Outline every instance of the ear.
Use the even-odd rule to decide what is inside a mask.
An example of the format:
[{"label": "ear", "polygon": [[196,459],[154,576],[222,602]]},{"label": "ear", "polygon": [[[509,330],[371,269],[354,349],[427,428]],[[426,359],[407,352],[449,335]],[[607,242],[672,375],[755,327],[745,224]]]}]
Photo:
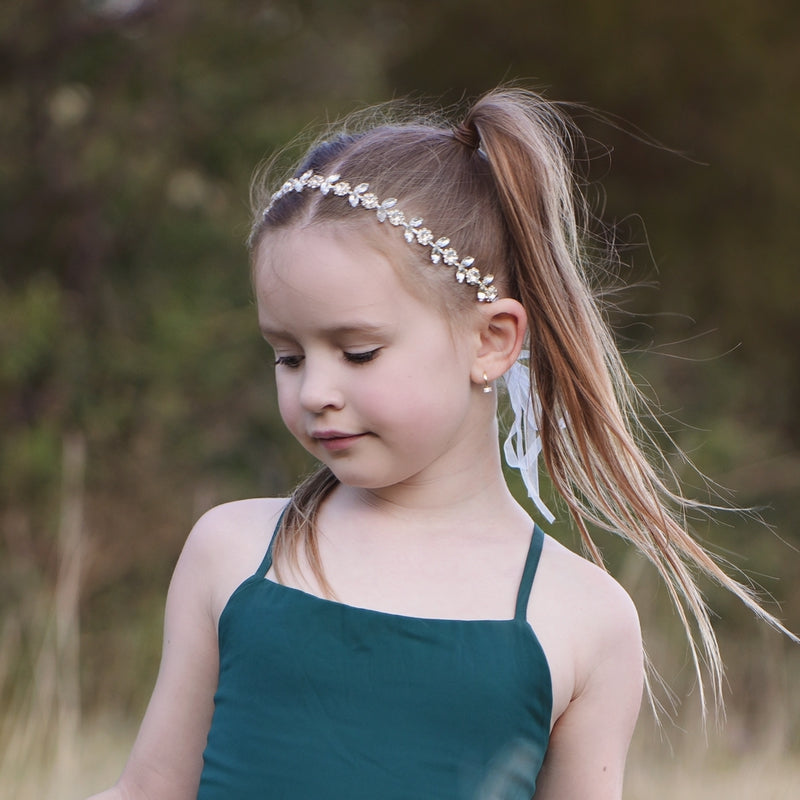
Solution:
[{"label": "ear", "polygon": [[479,307],[479,342],[471,372],[472,381],[482,385],[485,376],[488,381],[494,381],[506,372],[517,359],[524,343],[527,330],[527,318],[524,308],[518,301],[511,298],[502,298]]}]

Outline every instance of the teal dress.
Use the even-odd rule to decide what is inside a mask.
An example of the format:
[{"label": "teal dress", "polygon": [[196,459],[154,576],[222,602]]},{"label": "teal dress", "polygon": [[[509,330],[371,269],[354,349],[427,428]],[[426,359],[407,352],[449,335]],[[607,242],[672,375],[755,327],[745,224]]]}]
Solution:
[{"label": "teal dress", "polygon": [[219,620],[220,671],[213,718],[205,751],[198,800],[469,800],[527,800],[534,795],[536,781],[548,744],[552,704],[551,676],[543,649],[526,619],[526,609],[543,542],[543,532],[535,526],[512,620],[460,620],[415,618],[344,605],[265,579],[272,562],[272,545],[257,572],[236,588]]}]

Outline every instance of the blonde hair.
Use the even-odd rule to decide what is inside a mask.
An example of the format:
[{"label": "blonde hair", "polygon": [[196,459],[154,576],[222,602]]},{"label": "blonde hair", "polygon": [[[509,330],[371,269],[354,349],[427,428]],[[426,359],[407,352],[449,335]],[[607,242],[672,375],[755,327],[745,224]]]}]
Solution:
[{"label": "blonde hair", "polygon": [[[364,181],[381,197],[396,197],[436,231],[446,232],[459,252],[469,252],[484,269],[494,271],[501,296],[515,297],[528,315],[531,391],[536,390],[543,456],[552,483],[569,508],[588,554],[601,567],[605,566],[588,526],[605,529],[629,541],[651,561],[663,579],[686,632],[699,683],[702,707],[706,707],[702,664],[706,665],[714,700],[721,704],[723,666],[709,611],[695,576],[698,571],[729,590],[756,614],[791,637],[778,620],[761,607],[751,589],[728,575],[687,530],[686,511],[705,507],[683,496],[658,447],[638,418],[643,399],[630,378],[591,286],[586,253],[590,215],[573,175],[573,146],[581,136],[557,105],[520,89],[497,89],[478,99],[455,128],[446,124],[382,124],[362,132],[340,134],[313,147],[296,172],[339,173],[353,184]],[[253,253],[267,231],[298,225],[338,220],[353,224],[354,212],[345,201],[328,201],[318,192],[290,193],[268,212],[270,179],[261,178],[253,194],[254,224],[249,243]],[[298,542],[304,545],[313,572],[327,591],[316,539],[315,523],[321,504],[338,482],[325,466],[296,487],[276,541],[276,554],[296,559]],[[419,257],[419,279],[429,284],[450,313],[463,312],[475,303],[474,294]],[[645,454],[645,449],[658,455],[655,464]]]}]

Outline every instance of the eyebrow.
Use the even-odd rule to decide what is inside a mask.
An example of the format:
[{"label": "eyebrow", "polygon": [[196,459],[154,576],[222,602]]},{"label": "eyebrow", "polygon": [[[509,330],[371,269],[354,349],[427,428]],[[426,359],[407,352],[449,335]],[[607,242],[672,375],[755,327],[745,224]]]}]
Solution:
[{"label": "eyebrow", "polygon": [[[321,329],[320,333],[325,337],[332,338],[354,335],[365,335],[370,336],[385,335],[387,331],[387,327],[383,325],[379,325],[368,323],[353,323],[344,325],[330,327]],[[262,334],[265,338],[284,339],[294,339],[294,337],[286,331],[272,328],[265,326],[260,327]]]}]

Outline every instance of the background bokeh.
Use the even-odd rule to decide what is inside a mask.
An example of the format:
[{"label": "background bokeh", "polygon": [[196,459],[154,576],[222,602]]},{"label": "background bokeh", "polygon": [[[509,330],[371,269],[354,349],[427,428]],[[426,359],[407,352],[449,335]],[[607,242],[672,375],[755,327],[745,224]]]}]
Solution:
[{"label": "background bokeh", "polygon": [[[636,379],[657,400],[670,433],[704,473],[731,491],[728,503],[759,507],[768,526],[731,514],[698,523],[698,535],[782,603],[769,608],[800,629],[800,355],[800,299],[797,264],[800,191],[800,5],[794,0],[403,0],[237,0],[18,0],[0,7],[0,410],[0,791],[19,798],[29,774],[67,776],[86,743],[128,733],[142,712],[157,670],[164,596],[174,562],[193,519],[215,503],[246,496],[286,493],[309,464],[281,427],[272,397],[271,362],[256,329],[244,242],[249,227],[248,182],[255,165],[298,133],[360,107],[398,97],[435,98],[449,106],[508,80],[601,110],[606,119],[575,111],[590,140],[589,190],[605,222],[617,232],[627,290],[611,313]],[[733,601],[708,586],[729,668],[728,726],[712,737],[718,775],[757,752],[792,758],[800,748],[799,650],[755,622]],[[696,731],[698,711],[686,651],[662,591],[637,559],[601,538],[614,569],[639,602],[649,648],[666,681],[687,700],[673,713],[681,726]],[[657,771],[703,739],[666,721],[663,744],[646,714],[636,738],[644,761]],[[708,487],[677,460],[690,492],[708,500]],[[52,797],[68,797],[68,781],[48,786]],[[553,530],[570,544],[575,536],[563,522]]]}]

